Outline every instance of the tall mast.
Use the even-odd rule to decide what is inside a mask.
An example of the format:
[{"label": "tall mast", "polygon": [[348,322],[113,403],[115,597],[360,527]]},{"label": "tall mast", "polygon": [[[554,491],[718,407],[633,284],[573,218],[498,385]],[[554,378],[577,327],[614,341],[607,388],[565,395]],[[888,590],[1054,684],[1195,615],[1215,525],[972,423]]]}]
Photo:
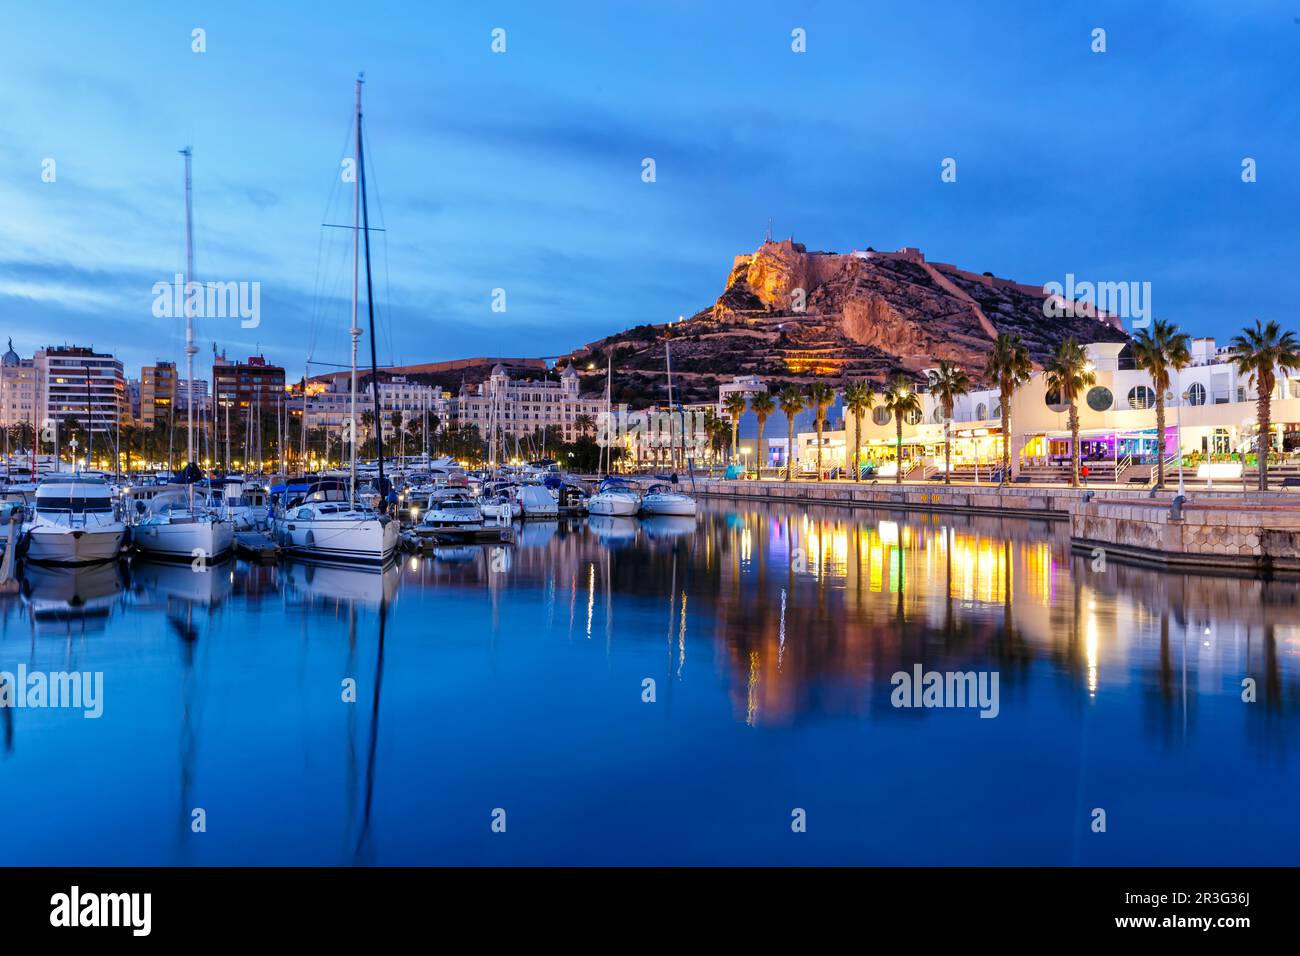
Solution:
[{"label": "tall mast", "polygon": [[672,323],[670,321],[668,332],[665,336],[665,346],[669,415],[669,423],[670,433],[669,438],[670,466],[675,466],[676,454],[676,445],[673,435],[675,421],[672,389],[670,337]]},{"label": "tall mast", "polygon": [[193,408],[193,358],[198,348],[194,345],[192,284],[193,276],[192,203],[191,150],[188,146],[179,152],[184,156],[185,180],[186,229],[186,286],[185,290],[186,338],[185,352],[186,356],[187,426],[187,464],[194,461]]},{"label": "tall mast", "polygon": [[[350,498],[355,502],[357,477],[357,360],[358,342],[361,332],[358,323],[358,283],[359,255],[360,175],[358,170],[354,176],[354,231],[352,302],[350,335],[351,339],[350,434],[351,453],[350,466]],[[361,162],[360,153],[361,145],[361,91],[363,79],[359,74],[355,84],[355,132],[354,157],[359,168]]]},{"label": "tall mast", "polygon": [[[365,187],[365,169],[361,123],[361,115],[358,98],[357,127],[358,177],[362,210],[362,228],[366,267],[368,322],[372,378],[371,382],[376,432],[376,446],[378,465],[378,483],[381,496],[385,495],[383,426],[377,366],[368,218],[368,211]],[[381,503],[379,511],[385,512],[387,507],[386,498]]]},{"label": "tall mast", "polygon": [[612,353],[608,353],[607,358],[606,418],[606,439],[605,446],[601,451],[604,459],[605,473],[608,474],[612,472],[612,437],[613,433],[612,424]]}]

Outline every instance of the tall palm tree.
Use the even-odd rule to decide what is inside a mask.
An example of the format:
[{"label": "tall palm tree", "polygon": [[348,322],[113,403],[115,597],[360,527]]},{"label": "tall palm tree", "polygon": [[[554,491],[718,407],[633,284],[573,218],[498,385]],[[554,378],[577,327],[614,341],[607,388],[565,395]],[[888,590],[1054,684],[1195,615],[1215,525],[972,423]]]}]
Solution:
[{"label": "tall palm tree", "polygon": [[861,426],[863,417],[875,404],[876,396],[870,383],[866,381],[856,381],[847,386],[844,394],[845,408],[853,417],[855,428],[854,432],[853,469],[854,480],[858,480],[861,474],[860,463],[861,444],[860,440]]},{"label": "tall palm tree", "polygon": [[1247,376],[1257,393],[1257,429],[1256,444],[1259,490],[1268,490],[1267,454],[1271,444],[1271,400],[1279,369],[1284,377],[1300,368],[1300,343],[1291,331],[1283,332],[1275,321],[1263,325],[1258,319],[1254,328],[1246,328],[1231,341],[1231,353],[1239,374]]},{"label": "tall palm tree", "polygon": [[1005,482],[1009,476],[1010,467],[1009,438],[1011,403],[1014,392],[1029,380],[1033,370],[1031,359],[1019,335],[1001,333],[997,337],[986,362],[985,377],[998,385],[1001,418],[1002,454],[1001,481]]},{"label": "tall palm tree", "polygon": [[969,392],[972,383],[967,373],[950,361],[941,360],[937,369],[930,372],[929,379],[929,389],[938,399],[945,419],[944,426],[944,438],[945,484],[950,484],[950,424],[953,417],[955,400]]},{"label": "tall palm tree", "polygon": [[817,452],[817,480],[821,481],[823,477],[822,470],[823,434],[828,408],[835,402],[835,391],[827,382],[815,382],[810,385],[808,394],[809,402],[815,409],[816,414]]},{"label": "tall palm tree", "polygon": [[1170,386],[1172,372],[1177,372],[1190,364],[1189,335],[1179,332],[1172,323],[1157,319],[1150,327],[1139,330],[1133,340],[1132,349],[1136,367],[1149,373],[1155,393],[1157,429],[1157,488],[1163,488],[1165,481],[1165,395]]},{"label": "tall palm tree", "polygon": [[896,451],[896,484],[902,484],[902,464],[901,453],[903,424],[905,415],[921,412],[921,402],[908,378],[900,374],[890,383],[883,400],[883,405],[895,418],[897,440]]},{"label": "tall palm tree", "polygon": [[787,385],[778,395],[778,402],[782,411],[786,415],[788,423],[788,434],[786,482],[792,479],[795,456],[794,435],[794,417],[804,410],[805,405],[802,391],[796,385]]},{"label": "tall palm tree", "polygon": [[723,404],[724,409],[731,420],[731,459],[734,463],[737,452],[739,419],[747,409],[747,402],[743,393],[731,393]]},{"label": "tall palm tree", "polygon": [[774,411],[776,406],[773,398],[768,392],[764,391],[751,396],[750,407],[755,414],[758,426],[758,432],[756,448],[757,475],[761,480],[761,472],[763,457],[763,438],[766,420]]},{"label": "tall palm tree", "polygon": [[1061,401],[1068,405],[1068,418],[1071,435],[1071,487],[1078,487],[1080,466],[1078,396],[1087,388],[1095,384],[1096,376],[1088,361],[1085,351],[1072,336],[1063,341],[1044,366],[1046,385],[1049,391],[1057,393]]}]

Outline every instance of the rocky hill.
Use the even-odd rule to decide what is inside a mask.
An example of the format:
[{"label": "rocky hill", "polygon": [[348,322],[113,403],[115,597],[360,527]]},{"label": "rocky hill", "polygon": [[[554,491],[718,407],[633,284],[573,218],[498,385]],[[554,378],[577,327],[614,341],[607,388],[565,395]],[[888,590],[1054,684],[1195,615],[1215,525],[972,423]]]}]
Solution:
[{"label": "rocky hill", "polygon": [[1128,340],[1115,318],[1086,314],[1083,308],[1056,319],[1045,315],[1043,289],[926,260],[919,250],[909,248],[894,252],[808,252],[802,243],[766,241],[755,253],[737,256],[721,295],[712,306],[673,326],[641,326],[585,346],[569,358],[584,375],[584,389],[603,390],[605,357],[614,357],[614,400],[642,404],[666,399],[664,340],[670,338],[675,387],[686,402],[716,399],[716,384],[740,373],[802,384],[823,376],[837,383],[861,377],[880,384],[897,372],[918,378],[941,358],[957,362],[979,380],[991,341],[1001,332],[1019,334],[1038,365],[1069,335],[1081,342]]}]

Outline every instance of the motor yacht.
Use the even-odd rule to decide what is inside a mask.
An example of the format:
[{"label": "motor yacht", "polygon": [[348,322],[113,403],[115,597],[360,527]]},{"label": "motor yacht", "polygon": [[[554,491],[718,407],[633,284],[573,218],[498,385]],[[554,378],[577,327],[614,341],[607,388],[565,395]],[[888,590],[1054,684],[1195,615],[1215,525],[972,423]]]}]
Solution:
[{"label": "motor yacht", "polygon": [[640,507],[641,496],[638,490],[622,479],[610,477],[603,480],[596,493],[586,500],[588,514],[606,516],[631,516],[637,514]]},{"label": "motor yacht", "polygon": [[71,565],[94,563],[116,559],[121,551],[126,535],[126,527],[114,506],[110,487],[103,479],[65,474],[45,478],[36,489],[31,519],[23,526],[23,548],[27,560],[36,563]]}]

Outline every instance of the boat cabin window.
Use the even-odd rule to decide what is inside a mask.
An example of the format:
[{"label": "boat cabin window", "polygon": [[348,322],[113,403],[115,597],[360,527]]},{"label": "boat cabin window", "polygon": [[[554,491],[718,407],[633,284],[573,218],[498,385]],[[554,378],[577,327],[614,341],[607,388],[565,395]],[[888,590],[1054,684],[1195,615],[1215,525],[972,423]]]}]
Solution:
[{"label": "boat cabin window", "polygon": [[112,500],[104,498],[61,497],[42,496],[37,499],[37,511],[48,511],[82,513],[112,513]]}]

